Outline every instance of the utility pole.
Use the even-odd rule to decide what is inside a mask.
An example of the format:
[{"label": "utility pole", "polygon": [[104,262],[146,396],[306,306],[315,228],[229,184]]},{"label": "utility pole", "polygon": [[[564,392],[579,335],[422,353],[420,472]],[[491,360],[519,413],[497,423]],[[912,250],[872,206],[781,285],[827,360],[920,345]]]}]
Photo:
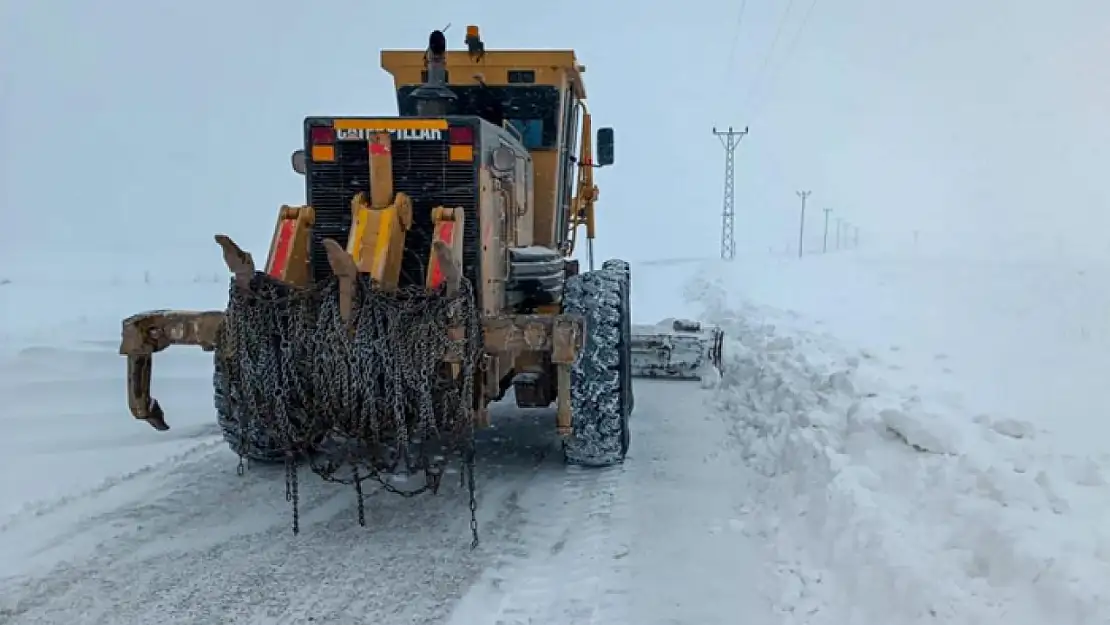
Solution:
[{"label": "utility pole", "polygon": [[824,213],[824,224],[823,245],[822,254],[827,253],[829,219],[832,209],[830,208],[823,209]]},{"label": "utility pole", "polygon": [[841,233],[843,229],[843,218],[837,218],[836,243],[836,250],[841,250]]},{"label": "utility pole", "polygon": [[746,126],[743,131],[736,131],[730,126],[727,131],[718,131],[715,126],[712,131],[719,139],[725,149],[725,172],[721,240],[721,259],[732,260],[735,256],[734,215],[734,179],[735,151],[741,140],[749,132]]},{"label": "utility pole", "polygon": [[853,249],[858,248],[859,238],[859,227],[854,227],[853,245]]},{"label": "utility pole", "polygon": [[812,192],[808,190],[804,191],[796,191],[796,193],[801,199],[801,205],[799,231],[798,248],[798,257],[802,259],[803,253],[804,233],[806,201],[808,197]]}]

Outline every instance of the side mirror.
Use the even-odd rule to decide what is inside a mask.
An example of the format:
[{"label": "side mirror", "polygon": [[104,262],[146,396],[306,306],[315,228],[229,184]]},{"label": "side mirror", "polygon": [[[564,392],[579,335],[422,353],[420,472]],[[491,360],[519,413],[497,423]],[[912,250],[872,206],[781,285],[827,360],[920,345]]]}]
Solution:
[{"label": "side mirror", "polygon": [[597,134],[597,164],[600,166],[608,166],[614,164],[614,129],[606,127],[598,129]]},{"label": "side mirror", "polygon": [[305,175],[306,171],[306,156],[305,151],[302,149],[293,152],[291,156],[291,162],[293,170],[300,175]]}]

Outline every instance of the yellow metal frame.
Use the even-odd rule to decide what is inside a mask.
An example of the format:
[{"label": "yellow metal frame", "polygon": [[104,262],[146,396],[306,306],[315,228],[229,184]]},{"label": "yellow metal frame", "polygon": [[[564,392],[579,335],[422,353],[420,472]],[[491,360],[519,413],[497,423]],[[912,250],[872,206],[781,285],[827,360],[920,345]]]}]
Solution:
[{"label": "yellow metal frame", "polygon": [[341,118],[333,120],[332,125],[335,130],[391,131],[396,130],[447,130],[448,122],[444,119],[417,119],[395,118],[367,119],[349,119]]},{"label": "yellow metal frame", "polygon": [[365,193],[360,193],[351,200],[352,226],[346,250],[353,260],[359,272],[368,274],[385,289],[395,289],[399,282],[406,235],[412,224],[412,203],[409,197],[403,193],[398,193],[394,198],[393,187],[391,138],[388,131],[376,131],[369,138],[370,197],[368,201]]},{"label": "yellow metal frame", "polygon": [[375,208],[366,203],[364,194],[357,195],[352,201],[352,211],[354,219],[347,249],[360,273],[368,273],[383,289],[394,289],[398,286],[406,235],[412,224],[412,202],[405,194],[399,193],[393,203],[383,208]]},{"label": "yellow metal frame", "polygon": [[314,224],[315,214],[312,208],[307,206],[291,206],[285,205],[279,210],[266,263],[266,273],[277,279],[299,286],[307,285],[309,281],[308,251],[310,230]]}]

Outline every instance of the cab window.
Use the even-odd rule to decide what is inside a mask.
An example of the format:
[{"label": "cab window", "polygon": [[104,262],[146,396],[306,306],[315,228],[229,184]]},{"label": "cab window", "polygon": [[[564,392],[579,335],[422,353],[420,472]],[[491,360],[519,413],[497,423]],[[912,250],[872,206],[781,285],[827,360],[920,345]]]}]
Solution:
[{"label": "cab window", "polygon": [[[558,145],[558,128],[560,96],[558,88],[547,86],[498,86],[484,87],[476,85],[450,85],[457,98],[448,108],[448,115],[477,115],[498,126],[502,118],[519,131],[528,149],[550,149]],[[417,85],[403,87],[398,90],[398,103],[402,116],[416,115],[416,102],[409,97]],[[492,101],[498,106],[490,107]]]}]

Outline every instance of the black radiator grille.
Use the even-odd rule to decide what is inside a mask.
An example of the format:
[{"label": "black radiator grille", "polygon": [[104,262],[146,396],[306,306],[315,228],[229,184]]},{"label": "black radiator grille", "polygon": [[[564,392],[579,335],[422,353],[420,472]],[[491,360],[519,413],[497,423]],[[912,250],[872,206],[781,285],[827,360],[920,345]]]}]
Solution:
[{"label": "black radiator grille", "polygon": [[[462,207],[465,213],[464,236],[464,273],[477,287],[479,278],[480,246],[477,207],[476,165],[472,162],[452,162],[448,160],[448,144],[441,142],[396,140],[392,143],[394,192],[404,192],[412,199],[414,212],[413,227],[406,237],[406,252],[402,265],[401,285],[422,284],[431,248],[432,226],[431,211],[435,206]],[[308,202],[314,208],[316,216],[312,239],[311,259],[314,277],[317,281],[331,274],[322,240],[330,237],[345,247],[352,221],[350,201],[360,191],[370,191],[368,143],[360,141],[342,141],[336,143],[336,158],[334,162],[312,162],[308,171]]]},{"label": "black radiator grille", "polygon": [[335,149],[336,160],[332,162],[311,162],[307,172],[307,200],[315,213],[315,224],[312,231],[310,257],[314,280],[320,280],[331,273],[325,250],[321,242],[330,237],[345,248],[352,221],[350,201],[360,190],[369,193],[369,167],[368,144],[364,142],[339,142]]}]

